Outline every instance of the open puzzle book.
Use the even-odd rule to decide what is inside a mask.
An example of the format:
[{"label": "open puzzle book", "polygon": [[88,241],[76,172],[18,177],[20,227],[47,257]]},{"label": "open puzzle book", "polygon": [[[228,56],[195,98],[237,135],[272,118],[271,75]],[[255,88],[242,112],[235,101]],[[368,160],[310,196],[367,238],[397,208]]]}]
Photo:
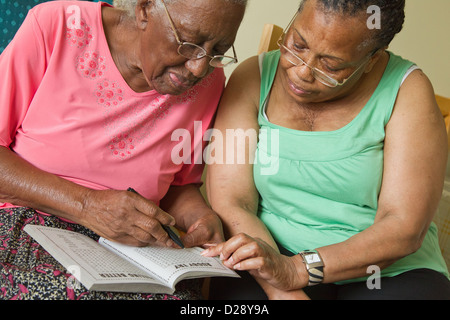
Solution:
[{"label": "open puzzle book", "polygon": [[176,249],[172,248],[152,247],[138,248],[115,243],[102,238],[97,242],[88,237],[78,233],[66,230],[34,225],[28,225],[23,229],[57,260],[80,282],[89,290],[96,291],[127,292],[156,293],[163,293],[172,294],[175,290],[175,284],[184,279],[220,276],[233,277],[239,277],[235,272],[224,266],[218,258],[208,258],[200,255],[203,249],[199,248]]}]

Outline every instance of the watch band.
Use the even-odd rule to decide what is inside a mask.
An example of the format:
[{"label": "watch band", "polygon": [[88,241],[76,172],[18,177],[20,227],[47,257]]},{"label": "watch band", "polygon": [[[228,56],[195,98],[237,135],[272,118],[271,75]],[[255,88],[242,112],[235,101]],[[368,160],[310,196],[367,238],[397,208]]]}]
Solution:
[{"label": "watch band", "polygon": [[317,285],[323,282],[324,274],[323,270],[324,268],[324,263],[317,250],[306,250],[299,253],[303,259],[309,276],[308,286],[312,286]]}]

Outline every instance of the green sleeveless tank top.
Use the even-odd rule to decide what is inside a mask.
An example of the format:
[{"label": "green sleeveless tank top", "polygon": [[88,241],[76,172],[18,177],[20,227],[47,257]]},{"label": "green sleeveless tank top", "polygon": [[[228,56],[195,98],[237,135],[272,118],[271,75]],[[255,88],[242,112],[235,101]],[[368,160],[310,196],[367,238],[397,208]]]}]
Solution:
[{"label": "green sleeveless tank top", "polygon": [[[265,116],[265,107],[276,73],[280,54],[279,50],[266,53],[263,60],[261,74],[261,93],[258,119],[260,130],[254,170],[255,183],[260,195],[258,215],[268,228],[277,242],[290,251],[296,253],[303,250],[316,248],[345,241],[373,224],[377,209],[383,169],[383,151],[385,135],[385,127],[390,119],[399,88],[408,69],[415,64],[390,53],[390,59],[381,81],[367,104],[349,124],[335,131],[327,132],[308,132],[290,129],[273,124]],[[432,269],[443,273],[448,277],[448,270],[439,248],[436,225],[433,223],[430,227],[422,246],[418,251],[400,260],[382,271],[382,276],[393,276],[412,269],[425,268]],[[364,279],[355,279],[349,281],[360,281]]]}]

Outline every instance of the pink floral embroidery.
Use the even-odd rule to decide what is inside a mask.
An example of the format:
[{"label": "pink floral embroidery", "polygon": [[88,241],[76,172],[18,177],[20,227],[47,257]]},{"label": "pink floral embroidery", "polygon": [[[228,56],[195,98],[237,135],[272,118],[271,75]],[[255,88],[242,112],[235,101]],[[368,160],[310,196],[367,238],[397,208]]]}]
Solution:
[{"label": "pink floral embroidery", "polygon": [[160,96],[145,104],[141,101],[131,101],[127,98],[127,103],[122,105],[124,98],[122,90],[118,87],[116,83],[106,80],[98,82],[95,93],[97,97],[98,104],[105,107],[104,123],[104,127],[107,133],[111,137],[108,147],[113,157],[117,159],[124,160],[133,156],[139,148],[139,145],[149,138],[159,122],[168,116],[173,105],[186,104],[192,103],[196,100],[199,93],[199,87],[207,88],[214,82],[216,73],[213,73],[204,79],[196,86],[188,90],[184,94],[177,96],[172,96],[168,95]]},{"label": "pink floral embroidery", "polygon": [[113,155],[114,156],[123,159],[127,158],[131,156],[134,149],[135,148],[133,138],[128,134],[119,134],[118,136],[113,138],[110,144],[109,148],[110,148]]},{"label": "pink floral embroidery", "polygon": [[96,79],[104,76],[106,69],[105,58],[101,56],[95,52],[85,51],[81,56],[77,58],[77,69],[83,77],[90,79]]},{"label": "pink floral embroidery", "polygon": [[117,106],[123,101],[123,92],[121,88],[115,82],[111,82],[108,80],[103,80],[97,84],[95,94],[97,97],[97,102],[101,105],[106,107]]},{"label": "pink floral embroidery", "polygon": [[66,38],[69,42],[72,45],[77,47],[78,48],[82,48],[88,46],[89,44],[92,40],[94,38],[91,32],[91,28],[87,25],[85,21],[81,19],[80,24],[78,29],[76,25],[76,21],[75,19],[71,21],[73,25],[70,29],[68,26],[66,29]]}]

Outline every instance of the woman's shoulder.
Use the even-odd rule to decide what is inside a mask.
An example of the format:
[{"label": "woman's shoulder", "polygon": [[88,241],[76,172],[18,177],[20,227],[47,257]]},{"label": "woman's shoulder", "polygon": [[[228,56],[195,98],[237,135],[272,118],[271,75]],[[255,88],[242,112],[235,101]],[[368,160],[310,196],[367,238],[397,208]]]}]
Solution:
[{"label": "woman's shoulder", "polygon": [[41,15],[46,15],[58,13],[62,12],[66,12],[69,14],[77,11],[78,8],[81,11],[87,10],[88,11],[92,11],[94,7],[100,6],[100,4],[91,2],[83,1],[76,2],[74,1],[45,1],[47,2],[42,2],[34,6],[30,11],[36,14]]},{"label": "woman's shoulder", "polygon": [[241,80],[243,79],[257,81],[259,77],[260,79],[259,72],[259,56],[253,56],[249,58],[248,58],[240,63],[235,69],[232,74],[230,80],[232,79],[236,79],[235,81]]},{"label": "woman's shoulder", "polygon": [[227,84],[225,92],[228,94],[244,96],[248,98],[259,100],[259,94],[261,81],[259,64],[258,60],[258,56],[253,56],[240,63],[232,73]]},{"label": "woman's shoulder", "polygon": [[279,51],[273,51],[269,52],[265,52],[258,55],[253,56],[245,60],[239,64],[234,73],[238,72],[239,73],[246,74],[250,76],[256,80],[261,80],[261,75],[263,71],[268,69],[272,70],[277,68],[279,59]]},{"label": "woman's shoulder", "polygon": [[[433,86],[431,81],[425,73],[420,69],[416,69],[407,76],[401,86],[396,100],[391,121],[389,122],[391,126],[395,124],[410,124],[411,127],[424,128],[429,127],[430,132],[436,132],[445,131],[444,123],[442,114],[437,104]],[[423,135],[423,139],[428,139],[429,135]]]},{"label": "woman's shoulder", "polygon": [[440,129],[444,123],[442,114],[437,104],[434,89],[431,81],[427,75],[420,69],[418,69],[411,72],[404,81],[399,91],[394,111],[398,114],[404,112],[409,114],[413,117],[423,119],[422,123],[429,122],[431,126],[435,127],[436,131]]},{"label": "woman's shoulder", "polygon": [[95,19],[98,15],[97,7],[100,11],[100,3],[95,3],[84,1],[49,1],[38,4],[29,11],[30,14],[34,15],[40,25],[44,28],[63,24],[68,28],[80,28],[80,25],[90,20]]},{"label": "woman's shoulder", "polygon": [[258,56],[253,56],[241,62],[232,73],[226,85],[224,93],[220,103],[218,118],[226,114],[235,116],[238,115],[245,117],[245,115],[252,115],[256,118],[259,102],[260,84],[261,82],[259,73]]}]

